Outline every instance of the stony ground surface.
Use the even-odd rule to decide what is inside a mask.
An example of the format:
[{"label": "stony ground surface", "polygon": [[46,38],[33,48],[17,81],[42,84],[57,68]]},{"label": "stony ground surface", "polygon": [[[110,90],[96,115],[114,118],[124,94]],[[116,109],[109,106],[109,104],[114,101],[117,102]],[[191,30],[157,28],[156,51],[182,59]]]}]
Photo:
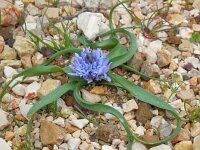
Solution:
[{"label": "stony ground surface", "polygon": [[[164,144],[152,147],[146,146],[138,142],[133,144],[132,150],[200,150],[200,130],[199,115],[196,118],[189,115],[196,110],[199,105],[200,75],[200,44],[189,40],[193,32],[200,32],[200,0],[173,0],[169,10],[163,14],[161,13],[154,18],[149,25],[149,29],[158,32],[153,33],[139,28],[135,29],[128,29],[137,36],[138,50],[135,56],[129,61],[128,65],[150,76],[166,79],[173,79],[177,81],[171,84],[160,82],[153,80],[145,81],[139,76],[120,68],[113,70],[117,73],[125,77],[148,90],[150,92],[160,97],[174,107],[179,113],[184,122],[180,133],[174,140]],[[1,19],[0,38],[0,62],[1,84],[2,86],[12,78],[12,76],[24,69],[39,65],[52,55],[52,51],[40,45],[39,51],[29,37],[29,34],[25,31],[30,30],[39,36],[43,36],[44,40],[48,42],[52,38],[61,43],[62,41],[52,24],[47,18],[54,21],[55,26],[62,29],[61,22],[65,23],[70,30],[70,35],[75,44],[78,45],[77,40],[78,34],[83,33],[89,40],[94,40],[98,34],[105,32],[109,30],[108,21],[108,15],[111,8],[117,1],[115,0],[53,0],[49,1],[43,0],[16,0],[14,5],[7,1],[0,0],[0,9],[2,13]],[[59,99],[57,103],[60,109],[58,112],[54,113],[45,109],[41,111],[35,116],[31,135],[33,146],[35,150],[116,150],[126,150],[127,144],[126,134],[122,126],[116,118],[109,114],[88,112],[87,110],[82,110],[82,116],[76,108],[79,106],[73,101],[72,95],[68,94]],[[36,76],[28,78],[13,88],[3,97],[0,110],[0,149],[4,150],[19,149],[24,147],[25,143],[25,135],[27,127],[27,113],[34,103],[67,81],[67,77],[61,74],[52,75],[40,77]],[[128,121],[133,131],[147,141],[156,141],[170,135],[176,127],[176,122],[167,112],[143,103],[135,99],[123,90],[100,85],[93,84],[82,90],[82,96],[89,101],[97,103],[102,102],[115,108],[121,112]],[[124,5],[134,12],[138,18],[142,20],[145,26],[148,24],[148,18],[152,13],[161,8],[168,2],[161,0],[134,0]],[[136,24],[122,5],[113,12],[113,20],[114,24],[117,28],[135,26]],[[65,66],[68,57],[61,57],[53,63],[60,66]],[[129,42],[126,37],[120,36],[120,40],[125,46]],[[165,27],[154,28],[160,21]],[[21,81],[22,77],[15,80]]]}]

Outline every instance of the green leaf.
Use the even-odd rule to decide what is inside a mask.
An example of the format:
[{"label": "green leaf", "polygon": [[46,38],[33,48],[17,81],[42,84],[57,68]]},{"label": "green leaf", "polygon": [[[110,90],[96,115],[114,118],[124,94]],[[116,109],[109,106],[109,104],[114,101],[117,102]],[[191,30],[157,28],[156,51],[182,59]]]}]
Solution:
[{"label": "green leaf", "polygon": [[39,110],[45,106],[56,101],[57,100],[63,95],[67,92],[71,90],[73,90],[74,86],[75,86],[75,82],[69,82],[71,83],[67,83],[59,87],[55,90],[47,95],[35,104],[34,105],[29,111],[28,114],[28,116],[32,116],[34,114]]},{"label": "green leaf", "polygon": [[192,42],[200,42],[200,33],[196,32],[193,32],[191,37],[190,40]]},{"label": "green leaf", "polygon": [[[115,116],[116,117],[117,117],[124,127],[127,133],[128,137],[128,150],[131,150],[131,147],[134,140],[133,136],[133,132],[132,131],[129,127],[129,124],[128,123],[122,114],[118,111],[112,107],[110,107],[110,106],[98,103],[92,103],[85,100],[81,97],[80,92],[80,88],[86,83],[82,82],[80,82],[76,84],[75,88],[73,93],[76,100],[79,105],[84,108],[92,111],[102,112],[109,113]],[[134,136],[136,136],[135,134]]]},{"label": "green leaf", "polygon": [[108,50],[114,47],[119,43],[117,39],[115,38],[111,38],[104,40],[100,42],[96,42],[88,45],[90,46],[90,47],[94,49],[99,48],[100,48],[104,50]]},{"label": "green leaf", "polygon": [[122,64],[121,66],[126,69],[136,74],[141,76],[142,78],[147,79],[151,79],[163,82],[173,82],[173,80],[167,80],[153,77],[151,77],[138,71],[139,70],[136,70],[126,65]]},{"label": "green leaf", "polygon": [[118,75],[117,75],[110,73],[109,72],[109,76],[111,77],[113,83],[117,83],[116,86],[119,85],[123,88],[127,90],[132,95],[138,99],[144,102],[152,105],[157,107],[168,111],[176,118],[177,122],[177,127],[173,133],[169,136],[164,139],[161,140],[156,142],[149,142],[143,141],[140,139],[136,137],[135,138],[139,141],[145,144],[151,144],[151,145],[164,143],[169,141],[176,137],[180,131],[182,123],[181,124],[181,120],[178,114],[174,108],[172,106],[165,102],[161,99],[148,92],[142,88],[124,78]]}]

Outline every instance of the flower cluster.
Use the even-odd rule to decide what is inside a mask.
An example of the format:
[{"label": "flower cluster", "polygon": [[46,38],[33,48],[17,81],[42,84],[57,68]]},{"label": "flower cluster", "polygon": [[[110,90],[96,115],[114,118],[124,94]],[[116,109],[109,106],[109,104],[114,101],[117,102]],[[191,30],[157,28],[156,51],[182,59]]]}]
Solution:
[{"label": "flower cluster", "polygon": [[89,83],[93,82],[95,79],[95,81],[99,81],[103,79],[106,79],[107,81],[111,81],[110,77],[107,74],[110,68],[109,59],[107,56],[107,54],[104,54],[100,48],[93,50],[89,48],[85,49],[83,49],[83,51],[79,54],[76,53],[75,56],[74,61],[73,61],[71,66],[69,67],[72,69],[73,73],[70,73],[70,75],[82,77],[83,78]]}]

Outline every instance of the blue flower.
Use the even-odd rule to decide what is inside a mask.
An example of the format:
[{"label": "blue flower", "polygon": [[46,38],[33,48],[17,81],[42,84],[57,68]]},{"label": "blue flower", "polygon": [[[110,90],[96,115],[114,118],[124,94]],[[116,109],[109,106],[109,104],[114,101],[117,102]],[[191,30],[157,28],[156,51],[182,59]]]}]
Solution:
[{"label": "blue flower", "polygon": [[84,50],[79,54],[75,53],[75,56],[74,61],[73,61],[71,66],[69,67],[72,69],[73,73],[70,73],[70,75],[82,77],[83,78],[89,83],[93,82],[95,79],[95,81],[99,81],[103,79],[108,80],[106,81],[111,81],[110,77],[106,73],[110,70],[110,66],[109,59],[107,56],[107,54],[104,54],[100,48],[93,50],[89,48],[86,49],[82,49]]}]

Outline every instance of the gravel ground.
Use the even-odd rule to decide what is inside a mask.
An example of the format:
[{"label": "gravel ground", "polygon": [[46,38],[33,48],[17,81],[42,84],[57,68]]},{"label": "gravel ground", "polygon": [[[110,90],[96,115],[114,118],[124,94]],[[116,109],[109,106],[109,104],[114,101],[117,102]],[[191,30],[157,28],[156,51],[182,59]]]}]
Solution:
[{"label": "gravel ground", "polygon": [[[136,54],[128,63],[128,65],[147,75],[163,79],[173,79],[174,83],[169,83],[159,82],[155,80],[144,80],[139,76],[121,68],[114,69],[114,72],[139,85],[155,95],[161,98],[175,108],[183,120],[181,131],[177,137],[168,143],[150,147],[137,142],[133,143],[132,150],[200,150],[200,125],[199,121],[200,79],[200,44],[190,40],[193,32],[200,33],[200,0],[173,0],[169,7],[170,0],[134,0],[123,5],[135,13],[135,14],[142,22],[141,28],[129,28],[128,30],[136,36],[138,48]],[[77,39],[82,32],[89,40],[95,40],[98,35],[110,30],[109,25],[109,13],[113,5],[117,3],[117,0],[52,0],[48,2],[47,0],[16,0],[14,5],[10,1],[0,0],[1,19],[0,38],[0,63],[1,85],[8,81],[16,74],[24,69],[40,65],[50,56],[55,52],[40,45],[36,46],[29,37],[28,29],[48,42],[53,37],[58,43],[62,43],[62,40],[56,31],[54,25],[63,31],[62,24],[63,22],[69,30],[69,34],[74,44],[78,46]],[[31,137],[33,149],[38,150],[127,150],[127,137],[123,127],[115,117],[107,113],[96,113],[81,109],[75,101],[72,95],[66,94],[56,102],[59,107],[59,111],[52,113],[50,108],[46,108],[39,112],[34,116]],[[53,74],[48,76],[36,76],[28,78],[22,81],[22,78],[17,78],[14,82],[21,81],[18,85],[13,88],[4,96],[0,105],[0,149],[5,150],[17,150],[24,147],[26,138],[25,136],[28,122],[27,113],[34,104],[46,95],[69,80],[64,74]],[[91,102],[96,103],[100,102],[113,107],[122,113],[127,120],[133,131],[146,141],[157,141],[169,136],[177,126],[175,120],[171,115],[165,111],[141,102],[133,97],[124,90],[94,83],[81,90],[83,98]],[[113,15],[113,21],[116,28],[137,26],[136,21],[132,18],[125,8],[121,5],[114,10]],[[64,56],[51,63],[62,67],[66,65],[70,57]],[[129,40],[125,37],[119,34],[120,42],[124,45],[129,45]],[[155,17],[149,19],[154,12],[156,12]]]}]

